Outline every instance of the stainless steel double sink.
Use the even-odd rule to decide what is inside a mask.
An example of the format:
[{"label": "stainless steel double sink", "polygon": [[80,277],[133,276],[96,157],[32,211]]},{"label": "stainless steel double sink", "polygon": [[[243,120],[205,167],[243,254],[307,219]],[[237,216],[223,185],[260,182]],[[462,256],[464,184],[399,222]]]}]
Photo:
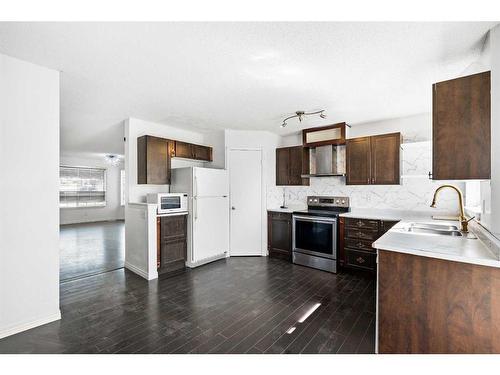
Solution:
[{"label": "stainless steel double sink", "polygon": [[417,233],[430,234],[450,236],[464,236],[460,231],[457,226],[453,225],[445,224],[440,224],[418,223],[409,223],[411,224],[407,227],[407,231]]}]

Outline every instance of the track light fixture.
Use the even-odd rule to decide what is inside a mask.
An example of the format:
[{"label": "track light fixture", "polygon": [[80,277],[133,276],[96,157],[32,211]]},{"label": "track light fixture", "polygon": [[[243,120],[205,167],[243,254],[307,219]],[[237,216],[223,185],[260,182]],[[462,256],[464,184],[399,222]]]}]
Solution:
[{"label": "track light fixture", "polygon": [[320,118],[325,119],[326,117],[325,110],[320,110],[318,111],[310,112],[300,111],[296,111],[295,114],[284,119],[282,124],[281,125],[282,129],[283,128],[287,126],[287,121],[290,119],[294,118],[298,118],[300,123],[306,115],[307,116],[319,114]]}]

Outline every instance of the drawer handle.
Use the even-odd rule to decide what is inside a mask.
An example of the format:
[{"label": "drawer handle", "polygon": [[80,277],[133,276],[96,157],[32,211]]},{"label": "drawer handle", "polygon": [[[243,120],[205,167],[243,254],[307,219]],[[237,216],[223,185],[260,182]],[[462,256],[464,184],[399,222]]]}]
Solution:
[{"label": "drawer handle", "polygon": [[357,224],[360,228],[361,227],[365,225],[362,221],[358,221]]},{"label": "drawer handle", "polygon": [[364,248],[365,247],[363,243],[359,242],[357,243],[357,247]]},{"label": "drawer handle", "polygon": [[365,262],[365,259],[361,257],[359,257],[355,260],[359,263],[362,264]]}]

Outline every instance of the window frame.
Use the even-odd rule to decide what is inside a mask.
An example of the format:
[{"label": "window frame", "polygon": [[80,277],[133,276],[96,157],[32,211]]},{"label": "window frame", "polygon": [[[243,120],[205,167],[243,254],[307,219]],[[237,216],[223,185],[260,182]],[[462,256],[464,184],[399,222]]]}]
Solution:
[{"label": "window frame", "polygon": [[79,166],[71,165],[67,165],[59,164],[59,182],[61,177],[61,168],[84,169],[96,170],[103,171],[103,186],[104,200],[104,204],[100,205],[70,206],[61,206],[60,196],[61,192],[61,188],[59,186],[59,209],[84,209],[103,208],[107,207],[107,174],[108,170],[104,167],[77,165]]}]

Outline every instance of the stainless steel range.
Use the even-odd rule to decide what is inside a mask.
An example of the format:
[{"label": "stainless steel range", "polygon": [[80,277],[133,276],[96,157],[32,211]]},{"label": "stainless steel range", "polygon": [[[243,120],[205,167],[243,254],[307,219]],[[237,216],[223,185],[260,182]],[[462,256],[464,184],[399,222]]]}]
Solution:
[{"label": "stainless steel range", "polygon": [[309,196],[307,199],[308,209],[303,211],[297,211],[293,212],[293,234],[292,239],[293,259],[293,263],[323,270],[334,273],[337,273],[338,225],[338,214],[349,211],[349,197],[317,196]]}]

